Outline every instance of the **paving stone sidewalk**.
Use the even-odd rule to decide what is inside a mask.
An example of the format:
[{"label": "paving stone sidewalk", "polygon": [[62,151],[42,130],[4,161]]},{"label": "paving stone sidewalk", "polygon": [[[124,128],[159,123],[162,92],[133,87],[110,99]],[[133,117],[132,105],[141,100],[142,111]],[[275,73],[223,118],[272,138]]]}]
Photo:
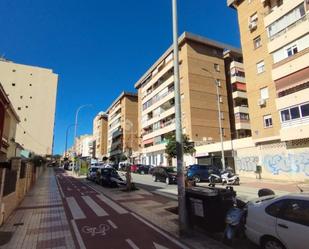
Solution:
[{"label": "paving stone sidewalk", "polygon": [[0,246],[1,249],[44,249],[48,248],[65,249],[76,249],[75,244],[63,206],[53,169],[51,168],[47,168],[29,193],[25,197],[25,198],[21,204],[12,214],[2,227],[0,227],[0,235],[11,237],[8,243]]}]

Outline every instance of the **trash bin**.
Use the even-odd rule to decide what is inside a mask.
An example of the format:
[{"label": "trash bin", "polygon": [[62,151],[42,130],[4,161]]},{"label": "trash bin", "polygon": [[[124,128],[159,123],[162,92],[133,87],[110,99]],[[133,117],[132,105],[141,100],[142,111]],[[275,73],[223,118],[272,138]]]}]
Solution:
[{"label": "trash bin", "polygon": [[192,227],[197,226],[206,230],[210,232],[220,232],[224,231],[225,225],[225,220],[227,212],[233,205],[234,201],[233,201],[236,196],[236,192],[231,188],[202,187],[194,187],[186,189],[186,204],[188,212],[189,223]]}]

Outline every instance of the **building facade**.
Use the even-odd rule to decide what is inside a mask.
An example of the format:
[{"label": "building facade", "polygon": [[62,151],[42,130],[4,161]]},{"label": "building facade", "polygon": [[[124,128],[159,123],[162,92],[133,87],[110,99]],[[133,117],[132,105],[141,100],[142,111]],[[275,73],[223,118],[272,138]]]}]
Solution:
[{"label": "building facade", "polygon": [[[226,50],[239,55],[242,53],[239,49],[192,34],[186,32],[179,37],[180,79],[180,83],[183,133],[187,135],[191,141],[198,143],[211,143],[220,141],[219,117],[221,118],[222,124],[222,131],[224,140],[229,140],[231,135],[231,130],[229,112],[229,99],[227,91],[227,73],[230,69],[226,69],[223,53]],[[159,164],[167,165],[167,159],[165,153],[165,148],[169,134],[175,132],[174,80],[173,73],[173,59],[172,48],[169,48],[141,78],[134,86],[138,89],[139,105],[139,116],[140,158],[141,162],[146,164],[161,165]],[[221,112],[218,111],[218,101],[220,106]]]},{"label": "building facade", "polygon": [[90,158],[92,156],[92,152],[93,136],[91,135],[85,134],[87,135],[82,135],[76,138],[75,141],[75,150],[78,157],[86,157]]},{"label": "building facade", "polygon": [[20,120],[9,99],[1,84],[0,85],[0,135],[1,139],[0,148],[0,162],[6,161],[13,157],[19,156],[19,152],[21,147],[16,141],[16,133],[17,125],[20,121]]},{"label": "building facade", "polygon": [[14,108],[20,118],[20,122],[17,127],[16,136],[16,141],[20,144],[27,150],[43,155],[48,154],[52,154],[54,127],[54,123],[56,100],[58,75],[53,73],[52,70],[43,68],[19,64],[1,59],[0,62],[0,80],[11,101]]},{"label": "building facade", "polygon": [[[253,163],[262,165],[265,171],[275,178],[297,179],[306,179],[309,175],[309,168],[307,164],[309,157],[309,85],[308,81],[309,77],[309,4],[307,0],[227,0],[228,5],[236,9],[238,14],[238,18],[247,84],[247,93],[249,105],[249,112],[251,120],[252,138],[255,146],[247,150],[244,149],[237,154],[238,163],[244,158],[254,158]],[[252,175],[255,167],[244,167],[241,162],[238,168],[245,174]]]},{"label": "building facade", "polygon": [[107,155],[107,134],[108,120],[108,116],[105,112],[101,112],[94,118],[93,123],[93,133],[94,149],[94,153],[95,151],[93,158],[98,158],[96,159],[102,160],[103,156]]},{"label": "building facade", "polygon": [[109,158],[117,162],[121,161],[124,157],[128,158],[132,158],[133,153],[138,150],[138,97],[136,93],[123,92],[111,105],[108,109],[106,113],[108,114],[108,121],[107,144],[107,149]]}]

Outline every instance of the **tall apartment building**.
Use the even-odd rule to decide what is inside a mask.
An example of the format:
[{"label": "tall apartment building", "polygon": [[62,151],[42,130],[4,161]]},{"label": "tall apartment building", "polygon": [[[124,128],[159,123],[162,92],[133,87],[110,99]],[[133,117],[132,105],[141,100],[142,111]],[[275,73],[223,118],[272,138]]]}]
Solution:
[{"label": "tall apartment building", "polygon": [[307,162],[309,155],[308,149],[309,145],[309,81],[309,4],[308,0],[227,0],[228,6],[237,9],[241,40],[247,84],[247,94],[249,102],[252,134],[253,142],[260,149],[252,154],[258,159],[253,161],[264,166],[266,171],[277,176],[302,178],[308,175],[309,169]]},{"label": "tall apartment building", "polygon": [[[179,38],[180,76],[180,84],[181,96],[183,133],[189,136],[190,139],[195,142],[213,142],[220,141],[219,119],[217,100],[219,101],[221,109],[220,117],[222,120],[222,130],[224,137],[224,141],[230,139],[230,126],[228,96],[227,92],[225,60],[222,53],[227,49],[233,53],[240,54],[241,51],[228,45],[217,42],[192,34],[184,32]],[[139,105],[139,133],[141,149],[141,161],[144,163],[158,165],[160,164],[167,165],[167,159],[165,155],[165,150],[168,134],[175,131],[174,83],[173,72],[173,57],[172,48],[171,46],[137,82],[134,87],[138,89]],[[219,96],[217,96],[216,89],[216,85],[218,85],[219,91]]]},{"label": "tall apartment building", "polygon": [[16,136],[16,141],[26,149],[43,155],[52,153],[54,130],[54,123],[57,89],[58,75],[54,74],[52,70],[43,68],[19,64],[2,59],[0,61],[0,81],[8,95],[17,113],[20,118],[20,122],[17,127]]},{"label": "tall apartment building", "polygon": [[86,134],[80,136],[75,139],[75,148],[77,155],[77,156],[84,157],[91,157],[92,155],[91,151],[93,142],[93,136],[91,135]]},{"label": "tall apartment building", "polygon": [[107,144],[108,156],[115,158],[116,162],[120,161],[123,155],[132,157],[133,152],[138,151],[138,98],[136,93],[123,92],[111,105],[107,111],[108,117],[108,139]]},{"label": "tall apartment building", "polygon": [[93,129],[94,149],[94,158],[96,158],[100,160],[104,157],[103,156],[107,155],[107,136],[108,120],[108,116],[105,112],[101,112],[94,118],[93,123]]},{"label": "tall apartment building", "polygon": [[226,75],[227,75],[226,80],[227,89],[229,104],[229,114],[231,129],[231,139],[238,139],[252,136],[251,135],[251,130],[249,110],[247,95],[245,74],[242,55],[243,54],[232,51],[226,50],[223,54],[225,63]]}]

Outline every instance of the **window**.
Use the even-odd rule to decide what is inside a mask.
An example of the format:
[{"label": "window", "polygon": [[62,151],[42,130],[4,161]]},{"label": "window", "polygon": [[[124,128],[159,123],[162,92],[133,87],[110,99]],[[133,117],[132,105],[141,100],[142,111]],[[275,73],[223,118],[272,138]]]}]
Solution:
[{"label": "window", "polygon": [[21,110],[21,107],[16,108],[19,110]]},{"label": "window", "polygon": [[289,110],[284,110],[282,111],[281,112],[281,118],[282,122],[289,121],[291,119]]},{"label": "window", "polygon": [[15,86],[17,84],[13,83],[12,82],[12,86]]},{"label": "window", "polygon": [[29,86],[32,86],[32,84],[29,84]]},{"label": "window", "polygon": [[28,106],[25,106],[25,108],[28,108]]},{"label": "window", "polygon": [[12,72],[16,72],[15,68],[14,70],[13,68]]},{"label": "window", "polygon": [[220,72],[220,65],[218,64],[214,64],[214,68],[216,72]]},{"label": "window", "polygon": [[220,79],[216,79],[216,81],[215,82],[217,86],[221,87],[221,80]]},{"label": "window", "polygon": [[265,64],[263,60],[261,61],[256,64],[257,72],[259,74],[264,72],[265,70]]},{"label": "window", "polygon": [[309,116],[309,104],[305,104],[301,106],[300,105],[302,117],[306,117]]},{"label": "window", "polygon": [[261,47],[262,43],[261,45],[261,37],[260,36],[256,37],[253,41],[255,50],[256,49],[258,48]]},{"label": "window", "polygon": [[264,123],[264,128],[267,128],[272,127],[273,123],[272,125],[272,116],[271,115],[267,115],[263,117]]},{"label": "window", "polygon": [[297,223],[302,225],[309,226],[309,201],[303,200],[288,200],[288,202],[285,206],[283,210],[280,218],[286,220]]},{"label": "window", "polygon": [[252,16],[251,14],[249,21],[252,22],[257,22],[258,18],[258,15],[256,11]]},{"label": "window", "polygon": [[32,96],[30,96],[30,99],[32,99]]},{"label": "window", "polygon": [[219,102],[222,103],[223,103],[223,98],[220,94],[219,96]]},{"label": "window", "polygon": [[298,107],[294,107],[290,109],[291,117],[291,119],[295,119],[300,118],[300,116],[299,107],[297,106]]},{"label": "window", "polygon": [[268,99],[269,97],[268,87],[263,87],[265,88],[261,88],[260,91],[260,98],[264,100]]},{"label": "window", "polygon": [[270,215],[275,217],[279,217],[279,216],[281,209],[286,202],[285,200],[282,200],[278,201],[274,203],[273,203],[267,207],[266,206],[265,212]]},{"label": "window", "polygon": [[221,120],[224,120],[224,114],[225,113],[221,112],[220,113]]},{"label": "window", "polygon": [[297,53],[298,51],[297,45],[294,45],[290,47],[289,46],[286,50],[288,58],[289,57]]},{"label": "window", "polygon": [[223,128],[221,128],[222,136],[225,136],[225,129]]}]

